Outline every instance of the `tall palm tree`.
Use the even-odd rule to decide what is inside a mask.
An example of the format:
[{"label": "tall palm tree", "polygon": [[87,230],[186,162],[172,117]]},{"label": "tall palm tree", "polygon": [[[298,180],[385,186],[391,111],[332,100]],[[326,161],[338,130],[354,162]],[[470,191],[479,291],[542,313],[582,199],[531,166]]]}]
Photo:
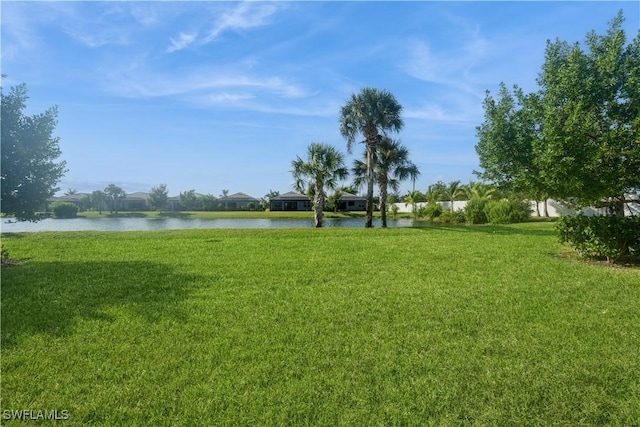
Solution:
[{"label": "tall palm tree", "polygon": [[445,196],[450,203],[450,211],[453,212],[454,210],[454,201],[459,200],[464,197],[466,193],[464,189],[459,180],[451,181],[446,187],[445,192]]},{"label": "tall palm tree", "polygon": [[341,108],[341,120],[340,131],[347,141],[347,147],[349,154],[358,134],[363,134],[367,160],[367,192],[365,228],[372,227],[373,219],[373,196],[375,156],[377,146],[380,140],[380,133],[386,134],[387,131],[399,132],[404,124],[400,114],[403,108],[389,91],[366,87],[357,94],[352,94],[351,99]]},{"label": "tall palm tree", "polygon": [[[383,136],[378,144],[375,157],[374,178],[379,190],[379,199],[382,225],[383,229],[387,227],[386,204],[389,188],[394,191],[398,191],[400,182],[410,178],[415,179],[420,173],[416,165],[409,160],[409,150],[398,141]],[[356,159],[354,162],[353,172],[355,176],[354,185],[360,186],[365,182],[367,175],[367,163]]]},{"label": "tall palm tree", "polygon": [[318,143],[311,143],[307,148],[307,160],[298,157],[292,161],[292,174],[295,181],[294,187],[298,191],[307,193],[312,199],[314,214],[314,227],[322,227],[323,209],[326,197],[326,193],[325,189],[336,189],[339,181],[345,179],[348,175],[348,171],[344,163],[344,156],[334,147],[326,144]]}]

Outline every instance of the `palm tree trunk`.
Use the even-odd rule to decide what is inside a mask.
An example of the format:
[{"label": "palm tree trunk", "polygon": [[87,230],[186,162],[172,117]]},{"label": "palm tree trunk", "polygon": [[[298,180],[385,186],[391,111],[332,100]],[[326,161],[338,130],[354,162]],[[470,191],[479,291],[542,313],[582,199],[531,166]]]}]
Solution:
[{"label": "palm tree trunk", "polygon": [[387,183],[383,180],[379,183],[380,197],[380,209],[382,225],[382,228],[387,228],[386,204],[387,192]]},{"label": "palm tree trunk", "polygon": [[322,191],[322,186],[316,183],[316,192],[314,198],[314,228],[322,228],[323,213],[324,195]]},{"label": "palm tree trunk", "polygon": [[365,228],[371,228],[373,225],[373,203],[374,181],[374,159],[375,139],[372,143],[368,138],[366,147],[367,153],[367,196],[366,205]]}]

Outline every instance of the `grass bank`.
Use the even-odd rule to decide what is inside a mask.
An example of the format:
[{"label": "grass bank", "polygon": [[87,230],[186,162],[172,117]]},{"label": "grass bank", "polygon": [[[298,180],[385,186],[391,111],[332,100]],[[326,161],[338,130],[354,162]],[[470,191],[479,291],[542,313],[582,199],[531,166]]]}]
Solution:
[{"label": "grass bank", "polygon": [[188,230],[153,232],[112,232],[27,233],[3,236],[3,243],[22,264],[2,271],[2,410],[35,409],[68,410],[66,425],[349,425],[635,425],[640,421],[640,311],[640,270],[606,267],[577,261],[556,242],[552,223],[532,223],[510,226],[458,226],[403,229]]},{"label": "grass bank", "polygon": [[[107,211],[101,213],[94,211],[86,211],[78,214],[78,217],[89,218],[111,218],[115,217],[124,218],[169,218],[192,219],[218,219],[222,218],[239,219],[313,219],[313,212],[283,211],[182,211],[129,211],[112,214]],[[324,211],[324,218],[336,218],[340,219],[353,218],[365,218],[365,212],[328,212]],[[379,218],[379,212],[375,212],[374,216]]]}]

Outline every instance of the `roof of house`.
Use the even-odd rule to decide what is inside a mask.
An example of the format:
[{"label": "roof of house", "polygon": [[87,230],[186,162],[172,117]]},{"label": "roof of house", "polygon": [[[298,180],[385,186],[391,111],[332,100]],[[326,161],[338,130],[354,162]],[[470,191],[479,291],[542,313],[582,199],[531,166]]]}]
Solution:
[{"label": "roof of house", "polygon": [[218,201],[240,201],[240,200],[244,201],[246,200],[259,202],[259,200],[251,196],[241,192],[230,195],[218,198]]},{"label": "roof of house", "polygon": [[284,194],[279,195],[270,199],[272,201],[298,200],[309,201],[309,197],[303,194],[293,191],[291,191]]},{"label": "roof of house", "polygon": [[343,192],[341,195],[341,200],[346,201],[355,201],[357,200],[366,201],[366,198],[361,196],[355,195],[351,193]]},{"label": "roof of house", "polygon": [[135,193],[126,194],[125,200],[129,200],[138,199],[147,200],[149,196],[149,194],[145,192],[133,192]]}]

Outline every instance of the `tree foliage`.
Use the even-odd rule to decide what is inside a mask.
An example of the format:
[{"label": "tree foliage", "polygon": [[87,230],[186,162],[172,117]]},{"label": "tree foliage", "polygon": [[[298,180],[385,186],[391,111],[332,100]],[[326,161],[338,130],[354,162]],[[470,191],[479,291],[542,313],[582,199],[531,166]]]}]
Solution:
[{"label": "tree foliage", "polygon": [[[188,211],[196,208],[198,201],[198,199],[195,191],[196,190],[192,189],[184,192],[181,192],[179,196],[180,204],[183,208]],[[228,193],[228,190],[222,190],[225,191]]]},{"label": "tree foliage", "polygon": [[387,131],[398,132],[405,126],[401,116],[402,107],[389,91],[366,87],[357,94],[353,94],[348,102],[342,107],[340,118],[341,122],[340,129],[342,136],[346,138],[349,153],[359,134],[363,134],[367,163],[367,193],[365,227],[372,227],[373,217],[373,190],[375,179],[374,171],[376,151],[381,138],[381,133],[386,135]]},{"label": "tree foliage", "polygon": [[60,189],[56,185],[65,173],[66,161],[56,161],[61,154],[58,137],[53,136],[57,120],[57,107],[51,107],[42,113],[27,116],[24,112],[28,98],[28,92],[25,83],[11,88],[9,94],[5,94],[0,86],[1,106],[0,124],[2,147],[0,173],[1,191],[1,210],[3,214],[14,215],[17,220],[34,220],[38,218],[36,212],[46,204],[47,199],[51,197]]},{"label": "tree foliage", "polygon": [[624,214],[625,194],[635,193],[640,186],[640,31],[630,44],[626,45],[626,35],[621,27],[623,16],[621,11],[610,23],[605,35],[589,32],[583,45],[557,40],[547,42],[545,60],[537,82],[540,90],[525,96],[516,86],[513,97],[502,84],[497,102],[488,93],[485,102],[485,121],[478,129],[479,142],[476,147],[483,170],[481,176],[503,186],[537,196],[551,197],[570,202],[578,206],[609,204],[618,216]]},{"label": "tree foliage", "polygon": [[103,193],[107,202],[109,206],[110,212],[117,214],[120,205],[120,201],[126,197],[126,194],[122,188],[114,184],[110,184],[104,189]]},{"label": "tree foliage", "polygon": [[167,204],[168,196],[168,190],[166,184],[160,184],[160,185],[152,187],[150,191],[146,202],[148,206],[151,210],[161,210],[165,208]]},{"label": "tree foliage", "polygon": [[347,178],[348,171],[344,163],[344,156],[335,147],[321,143],[311,143],[307,148],[306,158],[304,159],[299,156],[291,162],[292,168],[292,174],[295,181],[294,187],[300,192],[306,191],[307,194],[312,200],[314,212],[314,227],[322,227],[323,211],[324,204],[327,197],[326,192],[327,189],[337,189],[340,180]]},{"label": "tree foliage", "polygon": [[[378,185],[381,220],[383,228],[387,227],[386,207],[389,188],[396,193],[399,189],[400,182],[410,178],[415,179],[420,173],[416,165],[409,160],[409,152],[407,148],[402,145],[400,141],[394,140],[383,135],[377,146],[374,158],[374,181]],[[354,174],[354,185],[360,187],[368,178],[367,156],[365,152],[364,161],[355,159],[352,171]]]}]

